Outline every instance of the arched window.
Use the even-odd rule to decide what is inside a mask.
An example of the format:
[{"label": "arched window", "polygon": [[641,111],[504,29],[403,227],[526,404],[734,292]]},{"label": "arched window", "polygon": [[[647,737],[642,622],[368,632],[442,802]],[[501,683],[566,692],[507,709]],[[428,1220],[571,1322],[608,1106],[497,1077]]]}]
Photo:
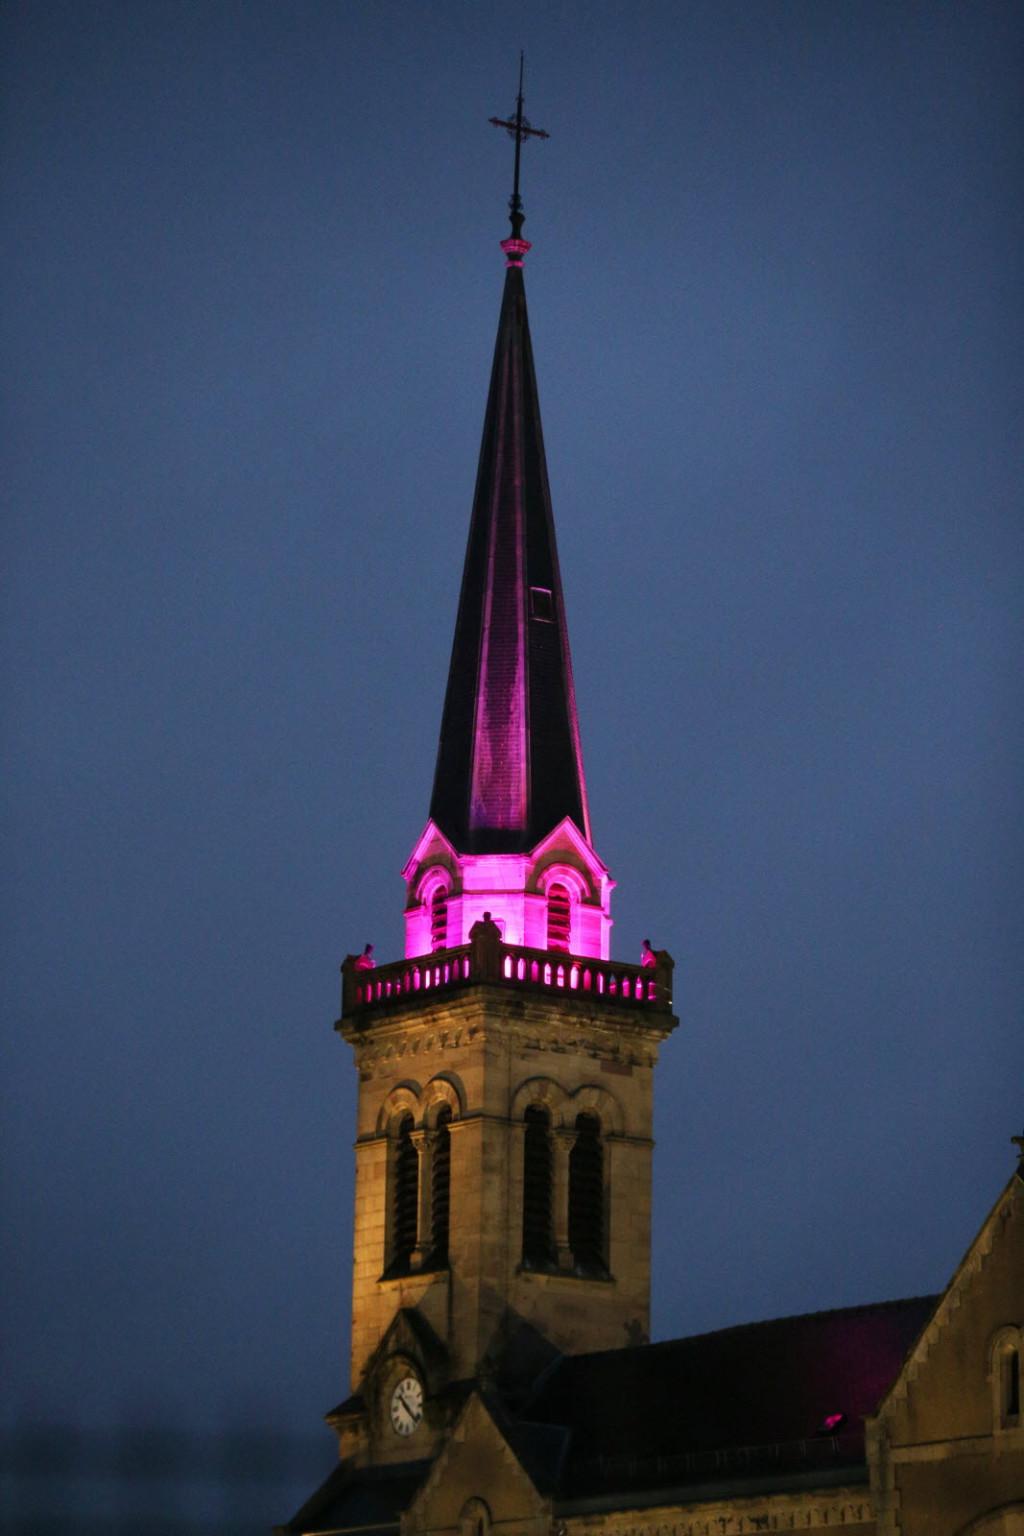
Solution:
[{"label": "arched window", "polygon": [[523,1238],[522,1261],[526,1268],[547,1268],[555,1262],[552,1220],[553,1159],[548,1112],[540,1106],[530,1105],[525,1112],[523,1187]]},{"label": "arched window", "polygon": [[607,1274],[605,1258],[603,1150],[600,1135],[600,1124],[595,1115],[582,1113],[576,1119],[576,1139],[569,1156],[569,1241],[575,1267],[587,1274]]},{"label": "arched window", "polygon": [[447,913],[448,895],[446,888],[439,885],[433,892],[430,902],[431,932],[431,947],[433,953],[447,948],[447,937],[448,917]]},{"label": "arched window", "polygon": [[994,1427],[996,1431],[1017,1430],[1024,1425],[1022,1410],[1021,1356],[1024,1343],[1024,1331],[1016,1325],[1007,1325],[1000,1328],[990,1341],[988,1363],[992,1396]]},{"label": "arched window", "polygon": [[392,1152],[392,1233],[390,1273],[407,1273],[417,1237],[417,1218],[419,1157],[412,1137],[414,1121],[411,1115],[405,1115],[399,1124]]},{"label": "arched window", "polygon": [[488,1536],[491,1528],[491,1515],[487,1504],[479,1498],[470,1498],[462,1508],[459,1518],[459,1536]]},{"label": "arched window", "polygon": [[999,1428],[1015,1428],[1021,1421],[1021,1357],[1019,1348],[1015,1343],[1004,1347],[999,1351],[997,1364],[999,1372]]},{"label": "arched window", "polygon": [[439,1268],[447,1268],[449,1257],[451,1148],[449,1126],[452,1116],[451,1108],[446,1105],[439,1110],[431,1146],[431,1214],[432,1264]]},{"label": "arched window", "polygon": [[553,883],[547,890],[547,949],[568,952],[570,948],[571,920],[571,904],[569,891],[565,885],[560,883]]}]

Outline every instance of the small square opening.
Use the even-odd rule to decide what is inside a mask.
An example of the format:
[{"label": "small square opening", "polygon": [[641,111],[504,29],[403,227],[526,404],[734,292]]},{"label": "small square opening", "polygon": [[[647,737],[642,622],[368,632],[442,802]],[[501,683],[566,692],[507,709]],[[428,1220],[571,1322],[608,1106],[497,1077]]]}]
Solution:
[{"label": "small square opening", "polygon": [[553,595],[551,590],[543,587],[530,587],[530,617],[543,622],[554,623]]}]

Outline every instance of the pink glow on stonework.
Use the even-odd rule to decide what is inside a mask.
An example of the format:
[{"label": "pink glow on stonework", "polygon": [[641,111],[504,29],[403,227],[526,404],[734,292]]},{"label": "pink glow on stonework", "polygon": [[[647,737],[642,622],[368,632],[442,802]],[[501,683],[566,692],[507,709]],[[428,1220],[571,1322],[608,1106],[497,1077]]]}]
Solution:
[{"label": "pink glow on stonework", "polygon": [[428,824],[402,874],[407,884],[405,957],[410,959],[429,954],[435,941],[435,903],[439,890],[445,891],[447,948],[468,944],[471,929],[488,911],[498,925],[505,943],[546,952],[550,947],[549,899],[553,886],[569,894],[569,955],[597,960],[609,960],[611,927],[610,898],[614,885],[604,864],[568,817],[528,854],[460,854],[432,822]]}]

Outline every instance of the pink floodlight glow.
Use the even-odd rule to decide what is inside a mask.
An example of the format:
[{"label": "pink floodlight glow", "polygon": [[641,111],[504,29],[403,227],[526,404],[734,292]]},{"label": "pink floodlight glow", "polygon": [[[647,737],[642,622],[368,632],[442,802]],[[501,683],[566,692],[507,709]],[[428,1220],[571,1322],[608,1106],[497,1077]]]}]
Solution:
[{"label": "pink floodlight glow", "polygon": [[[523,511],[521,489],[518,483],[500,540],[496,531],[490,542],[481,635],[481,648],[472,744],[470,823],[471,828],[514,830],[526,825],[528,761],[525,640],[525,618],[518,597],[524,578]],[[502,417],[496,446],[499,463],[510,449],[505,440],[506,424]]]},{"label": "pink floodlight glow", "polygon": [[530,242],[520,238],[511,238],[500,241],[501,248],[506,255],[508,267],[523,268],[522,258],[532,247]]},{"label": "pink floodlight glow", "polygon": [[823,1427],[825,1431],[832,1433],[839,1429],[846,1421],[847,1415],[843,1412],[835,1412],[825,1416],[823,1423]]},{"label": "pink floodlight glow", "polygon": [[[432,821],[428,823],[403,871],[407,892],[405,911],[405,958],[412,960],[437,951],[433,901],[443,891],[446,905],[445,946],[448,950],[468,944],[471,928],[489,911],[506,944],[542,951],[551,949],[549,927],[549,898],[552,887],[559,884],[569,896],[569,942],[553,948],[580,958],[607,961],[610,957],[610,896],[614,885],[604,864],[571,819],[565,818],[530,853],[460,853]],[[576,988],[582,985],[574,972],[565,969],[558,985]]]}]

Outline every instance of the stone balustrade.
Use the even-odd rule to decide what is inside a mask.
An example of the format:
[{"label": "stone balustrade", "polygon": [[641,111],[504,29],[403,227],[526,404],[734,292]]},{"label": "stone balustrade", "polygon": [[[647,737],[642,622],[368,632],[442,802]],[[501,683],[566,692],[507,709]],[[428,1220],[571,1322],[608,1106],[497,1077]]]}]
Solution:
[{"label": "stone balustrade", "polygon": [[480,983],[543,993],[564,993],[618,1007],[662,1012],[671,1011],[673,961],[667,951],[657,951],[657,966],[645,966],[504,944],[491,933],[483,932],[468,944],[371,968],[361,968],[358,956],[348,956],[342,967],[342,1016],[389,1006]]}]

